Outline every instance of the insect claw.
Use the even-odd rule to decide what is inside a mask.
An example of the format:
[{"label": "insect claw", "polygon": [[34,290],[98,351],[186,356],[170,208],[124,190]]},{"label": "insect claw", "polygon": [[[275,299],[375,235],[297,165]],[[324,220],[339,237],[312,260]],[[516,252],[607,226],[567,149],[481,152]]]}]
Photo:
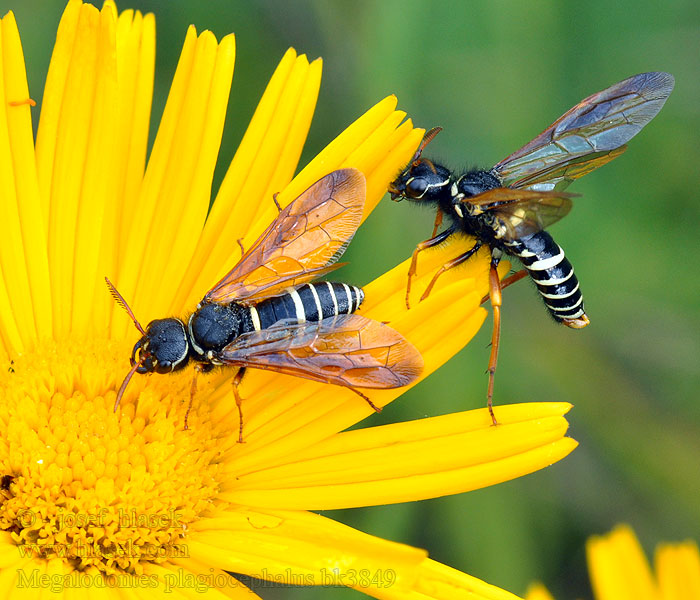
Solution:
[{"label": "insect claw", "polygon": [[282,210],[282,209],[277,199],[279,192],[277,192],[273,194],[273,201],[276,207],[281,214]]},{"label": "insect claw", "polygon": [[364,399],[369,405],[376,413],[380,413],[382,412],[382,408],[374,404],[369,398],[369,397],[364,394],[356,389],[352,387],[348,387],[348,390],[349,389]]}]

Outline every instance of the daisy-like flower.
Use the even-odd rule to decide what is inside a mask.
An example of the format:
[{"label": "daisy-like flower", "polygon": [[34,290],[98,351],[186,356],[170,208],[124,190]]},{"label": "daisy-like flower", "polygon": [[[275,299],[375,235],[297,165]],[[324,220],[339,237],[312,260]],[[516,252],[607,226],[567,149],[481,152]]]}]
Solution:
[{"label": "daisy-like flower", "polygon": [[[587,557],[591,582],[596,600],[688,600],[700,598],[700,554],[697,543],[689,540],[678,543],[664,543],[658,545],[655,554],[653,571],[635,534],[629,526],[620,525],[607,535],[591,537],[587,543]],[[555,600],[542,584],[534,584],[528,591],[526,600]]]},{"label": "daisy-like flower", "polygon": [[[140,596],[254,597],[252,592],[226,571],[282,583],[349,586],[381,598],[514,598],[510,594],[428,559],[424,551],[370,536],[309,511],[400,502],[468,491],[528,473],[559,460],[576,446],[565,434],[567,405],[559,403],[498,406],[499,427],[492,427],[486,409],[343,433],[373,411],[350,390],[262,371],[250,371],[243,383],[245,443],[238,443],[238,415],[229,381],[234,370],[223,368],[200,378],[187,430],[183,428],[193,373],[134,377],[117,413],[112,410],[137,334],[125,312],[111,300],[102,278],[110,276],[142,322],[173,315],[184,316],[239,258],[239,237],[247,248],[277,213],[272,194],[284,206],[322,176],[342,166],[361,169],[367,181],[366,211],[370,212],[423,137],[389,96],[364,114],[293,178],[316,103],[322,64],[288,51],[275,71],[208,214],[211,187],[234,67],[235,39],[189,29],[150,157],[146,159],[154,65],[155,27],[153,16],[127,10],[119,15],[112,1],[100,9],[71,0],[62,17],[43,95],[38,132],[34,144],[24,63],[17,27],[11,12],[1,20],[0,219],[3,247],[0,257],[0,466],[0,589],[8,597],[44,589],[84,598],[99,588],[105,597],[123,588]],[[405,311],[406,263],[367,285],[362,314],[390,323],[422,352],[427,377],[469,341],[486,317],[479,300],[486,293],[488,262],[485,254],[445,280],[429,300]],[[443,249],[424,257],[418,279],[423,286],[447,254]],[[400,395],[401,389],[367,393],[381,407]]]}]

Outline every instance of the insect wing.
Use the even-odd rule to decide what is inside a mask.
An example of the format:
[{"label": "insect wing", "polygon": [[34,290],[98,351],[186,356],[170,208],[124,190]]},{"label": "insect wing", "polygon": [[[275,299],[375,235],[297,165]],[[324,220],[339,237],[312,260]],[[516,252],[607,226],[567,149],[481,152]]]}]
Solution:
[{"label": "insect wing", "polygon": [[559,196],[543,198],[536,200],[513,203],[500,207],[495,212],[495,216],[506,228],[510,239],[518,239],[530,234],[543,230],[569,213],[573,202],[568,198]]},{"label": "insect wing", "polygon": [[515,239],[544,229],[568,214],[572,206],[571,198],[576,195],[559,192],[541,192],[522,189],[496,188],[484,192],[472,197],[463,199],[462,203],[469,204],[477,207],[484,212],[488,212],[506,227],[508,239]]},{"label": "insect wing", "polygon": [[575,179],[610,161],[624,151],[624,145],[642,129],[661,109],[674,87],[674,79],[669,73],[653,72],[633,76],[585,99],[571,109],[532,141],[499,163],[492,169],[492,173],[500,178],[504,186],[544,190],[563,189]]},{"label": "insect wing", "polygon": [[277,217],[230,272],[206,294],[204,300],[221,304],[226,304],[237,301],[247,305],[264,298],[281,294],[286,288],[296,286],[309,281],[336,268],[334,264],[345,250],[361,221],[365,198],[366,181],[363,174],[355,169],[342,169],[333,172],[319,180],[283,209]]},{"label": "insect wing", "polygon": [[314,323],[281,322],[269,328],[244,334],[223,349],[219,357],[224,363],[268,370],[348,387],[377,388],[392,388],[404,386],[415,380],[422,373],[423,361],[418,351],[397,332],[384,324],[356,314],[334,316]]}]

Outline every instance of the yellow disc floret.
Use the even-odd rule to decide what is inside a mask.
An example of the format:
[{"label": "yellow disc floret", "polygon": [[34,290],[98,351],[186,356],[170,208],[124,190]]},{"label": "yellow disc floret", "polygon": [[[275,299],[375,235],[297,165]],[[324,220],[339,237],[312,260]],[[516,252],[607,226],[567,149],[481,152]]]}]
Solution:
[{"label": "yellow disc floret", "polygon": [[188,403],[192,373],[162,377],[158,387],[142,389],[149,378],[142,377],[128,396],[137,397],[114,414],[115,384],[123,375],[128,349],[112,342],[93,340],[58,344],[47,343],[3,366],[0,375],[0,426],[4,434],[0,442],[0,473],[4,481],[0,499],[0,529],[8,531],[24,557],[50,558],[61,557],[80,569],[93,565],[108,574],[123,570],[139,574],[141,561],[161,561],[184,553],[188,525],[209,508],[219,488],[217,456],[220,448],[218,428],[198,413],[195,428],[183,430],[183,419]]}]

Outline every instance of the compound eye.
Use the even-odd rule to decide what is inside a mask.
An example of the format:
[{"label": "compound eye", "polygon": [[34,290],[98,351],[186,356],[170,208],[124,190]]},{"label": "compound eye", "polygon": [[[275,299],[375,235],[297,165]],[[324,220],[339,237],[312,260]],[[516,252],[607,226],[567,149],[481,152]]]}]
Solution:
[{"label": "compound eye", "polygon": [[410,180],[406,183],[406,188],[407,196],[414,198],[418,198],[422,196],[428,188],[428,184],[427,180],[423,178],[418,177]]},{"label": "compound eye", "polygon": [[166,360],[164,361],[156,361],[152,369],[157,373],[162,374],[166,374],[172,372],[172,363]]}]

